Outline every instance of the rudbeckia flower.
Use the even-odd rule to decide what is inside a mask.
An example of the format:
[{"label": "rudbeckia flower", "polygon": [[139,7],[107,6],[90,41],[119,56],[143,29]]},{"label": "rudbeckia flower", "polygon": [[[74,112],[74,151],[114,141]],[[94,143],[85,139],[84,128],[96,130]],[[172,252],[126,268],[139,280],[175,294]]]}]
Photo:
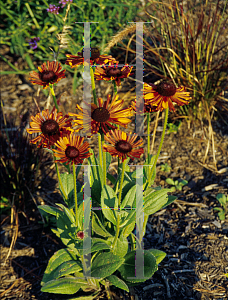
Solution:
[{"label": "rudbeckia flower", "polygon": [[[99,107],[92,103],[91,106],[91,113],[87,110],[83,111],[83,109],[78,105],[75,107],[80,110],[79,114],[69,113],[70,116],[74,116],[78,119],[72,121],[77,125],[81,126],[75,130],[78,131],[84,128],[88,133],[90,130],[90,122],[91,124],[91,134],[95,134],[101,129],[105,133],[109,131],[108,125],[112,129],[117,128],[113,124],[119,125],[127,128],[127,125],[132,121],[128,117],[132,116],[132,109],[131,107],[123,109],[123,105],[124,101],[122,100],[116,100],[119,98],[115,97],[110,103],[111,95],[107,95],[107,101],[103,102],[102,98],[98,98]],[[89,104],[85,102],[86,105],[89,106]]]},{"label": "rudbeckia flower", "polygon": [[87,158],[93,154],[89,153],[90,147],[89,149],[89,144],[88,142],[84,142],[84,137],[73,135],[75,134],[69,134],[71,135],[62,138],[55,144],[57,148],[58,149],[53,149],[56,158],[57,157],[61,159],[55,161],[58,162],[65,163],[68,165],[69,163],[73,164],[82,164],[84,159]]},{"label": "rudbeckia flower", "polygon": [[30,74],[30,78],[29,79],[32,83],[33,84],[37,84],[43,86],[43,89],[45,89],[51,84],[57,83],[59,81],[63,78],[65,78],[65,70],[62,70],[62,68],[61,63],[55,61],[51,62],[47,61],[47,65],[46,63],[43,63],[41,67],[38,67],[39,72],[32,71]]},{"label": "rudbeckia flower", "polygon": [[[109,63],[114,64],[118,62],[110,55],[102,55],[100,54],[100,50],[97,48],[91,48],[91,52],[90,63],[92,65],[96,64],[103,65]],[[67,59],[66,64],[70,65],[72,69],[73,68],[76,67],[82,64],[84,64],[84,60],[83,53],[79,52],[78,53],[79,56],[75,56],[70,54],[66,54]]]},{"label": "rudbeckia flower", "polygon": [[144,85],[143,92],[145,101],[148,101],[151,105],[156,107],[156,111],[162,111],[167,108],[169,107],[169,110],[175,111],[174,107],[173,102],[180,106],[182,106],[186,104],[188,104],[191,99],[189,92],[186,92],[185,87],[181,86],[182,87],[176,88],[175,85],[171,82],[166,80],[161,82],[157,85],[144,83]]},{"label": "rudbeckia flower", "polygon": [[141,154],[144,153],[144,149],[142,148],[137,149],[138,147],[143,146],[143,141],[144,140],[140,139],[136,142],[138,135],[130,133],[128,134],[120,130],[115,129],[117,130],[112,130],[105,135],[104,139],[111,144],[112,144],[112,146],[108,145],[103,145],[103,148],[105,152],[109,152],[113,157],[117,157],[122,159],[122,163],[127,157],[133,158],[132,159],[136,158],[140,158]]},{"label": "rudbeckia flower", "polygon": [[29,134],[37,133],[41,133],[37,137],[30,141],[30,142],[35,144],[38,143],[38,147],[42,147],[49,148],[55,144],[59,139],[61,137],[68,134],[73,131],[70,127],[71,127],[71,120],[73,119],[68,119],[68,115],[63,116],[61,112],[58,113],[56,108],[54,107],[49,115],[49,109],[44,110],[41,113],[37,113],[35,117],[31,116],[32,122],[30,122],[30,128],[26,129]]},{"label": "rudbeckia flower", "polygon": [[107,80],[105,81],[115,80],[117,86],[120,86],[122,77],[123,78],[127,78],[130,75],[133,68],[134,67],[128,67],[130,66],[126,65],[120,69],[117,64],[116,66],[112,65],[114,66],[109,65],[111,66],[103,66],[102,68],[98,66],[97,65],[96,69],[94,73],[94,76],[96,80]]}]

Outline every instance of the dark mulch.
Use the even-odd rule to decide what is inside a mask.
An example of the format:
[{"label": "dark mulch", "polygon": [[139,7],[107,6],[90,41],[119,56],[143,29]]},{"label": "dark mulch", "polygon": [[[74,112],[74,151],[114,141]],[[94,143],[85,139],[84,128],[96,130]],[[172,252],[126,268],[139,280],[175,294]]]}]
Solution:
[{"label": "dark mulch", "polygon": [[[179,197],[173,204],[150,217],[144,241],[145,249],[154,248],[166,251],[167,257],[159,264],[159,269],[151,279],[131,290],[130,294],[113,289],[113,296],[117,299],[142,299],[161,300],[170,299],[175,300],[186,299],[201,300],[228,299],[228,293],[227,285],[228,279],[224,274],[228,272],[228,219],[221,222],[213,208],[218,205],[216,198],[217,193],[227,193],[228,185],[228,144],[227,127],[220,117],[213,125],[214,130],[216,157],[218,171],[214,170],[213,158],[211,148],[204,164],[203,159],[207,144],[207,125],[203,126],[196,122],[189,125],[183,122],[178,134],[167,134],[158,163],[156,185],[167,187],[165,179],[169,177],[175,179],[186,179],[188,183],[181,192],[173,193]],[[35,299],[39,300],[48,299],[65,299],[69,298],[62,295],[54,295],[40,292],[40,282],[49,259],[55,251],[63,247],[60,240],[54,236],[49,227],[45,227],[37,222],[41,219],[34,201],[30,200],[26,212],[28,219],[19,213],[19,231],[17,241],[5,265],[3,264],[8,253],[11,241],[10,218],[4,219],[2,215],[1,246],[1,283],[0,294],[2,300],[11,299]],[[2,76],[2,96],[8,120],[15,118],[18,126],[20,120],[19,116],[31,111],[33,103],[32,97],[37,87],[30,87],[25,77],[11,76]],[[33,195],[38,204],[47,204],[61,201],[56,185],[54,169],[52,169],[39,190]],[[71,96],[71,78],[66,79],[58,84],[57,99],[62,92],[66,93],[62,97],[65,110],[73,109],[76,103],[80,103],[82,94],[80,90],[76,96]],[[160,171],[160,165],[166,162],[172,167],[171,172],[167,173]],[[41,92],[40,106],[45,106],[45,98]],[[155,150],[159,145],[159,132],[155,144]],[[102,290],[99,299],[107,299]],[[2,69],[6,69],[6,65],[2,65]],[[52,168],[52,164],[49,163],[48,168]],[[127,90],[127,84],[123,87]]]}]

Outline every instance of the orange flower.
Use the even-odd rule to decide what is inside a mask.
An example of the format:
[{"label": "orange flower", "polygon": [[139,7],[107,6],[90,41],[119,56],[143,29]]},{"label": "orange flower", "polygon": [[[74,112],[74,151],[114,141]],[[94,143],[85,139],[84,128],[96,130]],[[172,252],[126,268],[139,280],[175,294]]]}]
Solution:
[{"label": "orange flower", "polygon": [[136,103],[136,101],[131,101],[131,106],[135,112],[136,113],[142,114],[147,113],[151,113],[156,111],[157,107],[157,106],[152,105],[149,101],[149,100],[144,99],[144,105],[143,107],[143,103]]},{"label": "orange flower", "polygon": [[63,78],[65,78],[65,70],[62,70],[62,68],[61,63],[55,61],[51,62],[47,61],[47,66],[46,63],[43,63],[41,67],[38,67],[39,73],[32,71],[30,74],[31,77],[29,79],[32,83],[33,84],[43,85],[43,89],[45,89],[51,84],[57,83],[59,81]]},{"label": "orange flower", "polygon": [[121,82],[121,78],[126,78],[131,75],[131,70],[132,72],[133,67],[128,67],[130,66],[126,65],[120,69],[119,67],[118,69],[118,63],[116,66],[112,65],[105,67],[107,66],[103,66],[102,68],[98,66],[95,71],[94,73],[94,77],[98,80],[107,80],[105,81],[115,80],[117,86],[120,86]]},{"label": "orange flower", "polygon": [[105,135],[104,137],[106,141],[107,141],[114,146],[107,145],[103,145],[103,148],[105,152],[109,152],[113,157],[118,157],[122,159],[122,163],[127,157],[133,158],[132,159],[140,157],[143,152],[144,154],[144,150],[143,148],[137,149],[137,147],[143,146],[143,141],[144,140],[140,139],[136,142],[134,141],[137,139],[138,135],[130,133],[128,134],[120,130],[115,129],[117,130],[112,130]]},{"label": "orange flower", "polygon": [[186,92],[185,88],[182,86],[178,88],[176,88],[174,84],[171,82],[165,80],[156,85],[144,83],[144,90],[143,88],[144,97],[145,101],[148,101],[151,105],[156,107],[156,111],[160,110],[161,111],[169,107],[170,110],[175,111],[175,109],[173,105],[173,102],[177,103],[177,105],[182,106],[186,104],[188,104],[191,99],[189,92]]},{"label": "orange flower", "polygon": [[[95,134],[101,129],[105,133],[109,131],[108,126],[113,129],[117,128],[111,124],[116,124],[127,128],[127,124],[131,122],[131,121],[128,117],[132,116],[132,107],[123,109],[123,105],[124,101],[122,100],[116,100],[119,98],[115,97],[110,104],[111,95],[107,95],[107,101],[103,102],[102,98],[98,98],[99,107],[92,103],[91,106],[91,116],[88,110],[83,111],[83,109],[78,105],[75,107],[80,110],[79,114],[69,113],[70,116],[74,116],[78,119],[73,121],[76,125],[81,126],[76,130],[78,131],[84,128],[88,133],[90,130],[90,123],[91,125],[91,134]],[[89,104],[85,102],[86,105],[89,106]]]},{"label": "orange flower", "polygon": [[75,134],[71,134],[67,136],[62,138],[56,143],[57,149],[53,149],[55,156],[61,158],[55,162],[59,162],[69,164],[69,163],[73,164],[81,164],[85,158],[87,158],[93,154],[89,153],[90,147],[89,149],[89,144],[90,143],[86,142],[83,143],[84,139],[84,137],[73,135]]},{"label": "orange flower", "polygon": [[70,133],[73,129],[70,129],[71,125],[71,120],[73,119],[68,119],[68,115],[63,116],[62,112],[57,113],[57,109],[54,107],[51,112],[50,115],[48,109],[41,112],[42,113],[37,113],[35,117],[31,116],[32,122],[30,122],[30,124],[31,128],[27,129],[28,134],[39,133],[41,134],[37,136],[37,137],[30,141],[30,142],[35,144],[38,143],[38,147],[41,147],[42,144],[44,148],[49,148],[55,144],[59,139],[61,137],[65,135]]},{"label": "orange flower", "polygon": [[[102,65],[107,63],[111,63],[113,64],[118,62],[110,55],[100,55],[100,52],[98,48],[91,48],[91,52],[90,63],[92,65],[97,64]],[[72,69],[73,68],[76,67],[84,63],[84,60],[83,53],[79,52],[78,53],[79,56],[75,56],[70,54],[66,54],[67,59],[66,64],[70,65]]]}]

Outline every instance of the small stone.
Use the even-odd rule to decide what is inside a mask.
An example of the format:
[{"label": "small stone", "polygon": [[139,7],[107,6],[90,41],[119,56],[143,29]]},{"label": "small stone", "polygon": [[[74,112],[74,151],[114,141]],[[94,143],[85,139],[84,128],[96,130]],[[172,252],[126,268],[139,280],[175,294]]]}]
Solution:
[{"label": "small stone", "polygon": [[18,85],[18,89],[23,90],[31,90],[31,87],[27,84],[21,84],[23,85]]}]

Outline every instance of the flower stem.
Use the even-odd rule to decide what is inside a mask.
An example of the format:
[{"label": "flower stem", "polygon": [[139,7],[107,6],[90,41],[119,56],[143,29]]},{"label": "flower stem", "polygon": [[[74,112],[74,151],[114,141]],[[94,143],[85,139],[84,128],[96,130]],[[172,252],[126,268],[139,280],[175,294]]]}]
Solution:
[{"label": "flower stem", "polygon": [[122,189],[123,185],[124,176],[126,163],[127,160],[126,159],[123,161],[122,168],[121,180],[120,184],[119,195],[118,206],[120,206],[121,202]]},{"label": "flower stem", "polygon": [[120,227],[119,229],[120,223],[120,217],[119,212],[117,207],[117,220],[116,229],[116,233],[112,246],[113,251],[114,251],[117,241],[119,235]]},{"label": "flower stem", "polygon": [[114,80],[113,79],[114,91],[115,96],[116,96],[118,91],[117,90],[116,81]]},{"label": "flower stem", "polygon": [[78,220],[78,215],[77,210],[78,212],[77,197],[77,191],[76,176],[75,165],[73,162],[73,173],[74,187],[74,191],[75,207],[75,212],[76,226],[78,226],[77,222]]},{"label": "flower stem", "polygon": [[149,166],[150,156],[150,113],[147,113],[147,150],[148,164]]},{"label": "flower stem", "polygon": [[49,84],[49,86],[51,93],[53,97],[54,103],[57,110],[58,113],[59,111],[59,110],[57,102],[55,95],[54,88],[53,90],[53,85],[51,84]]},{"label": "flower stem", "polygon": [[101,167],[103,167],[102,151],[102,146],[101,135],[102,134],[98,133],[98,140],[99,154],[99,162]]},{"label": "flower stem", "polygon": [[123,183],[125,168],[127,159],[126,161],[126,158],[123,162],[122,167],[121,182],[120,184],[119,195],[117,211],[117,220],[116,229],[116,233],[112,247],[114,252],[114,250],[117,242],[117,240],[119,235],[120,227],[119,229],[120,224],[120,220],[119,209],[121,203],[121,199]]},{"label": "flower stem", "polygon": [[[63,186],[60,175],[58,167],[57,162],[55,162],[55,165],[57,175],[60,188],[65,199],[67,199],[67,196],[63,187]],[[56,161],[56,158],[53,151],[53,155],[54,161]]]},{"label": "flower stem", "polygon": [[104,185],[106,185],[106,153],[103,149],[104,141],[104,134],[103,132],[101,137],[102,141],[102,145],[103,159],[103,175]]},{"label": "flower stem", "polygon": [[156,167],[156,165],[158,158],[160,154],[161,149],[163,144],[164,139],[166,130],[168,119],[169,108],[165,109],[165,116],[163,130],[159,146],[155,159],[153,166],[151,169],[148,180],[148,181],[150,185],[151,178]]},{"label": "flower stem", "polygon": [[91,82],[93,96],[94,100],[94,104],[97,105],[96,91],[95,88],[94,74],[94,70],[93,67],[90,67]]}]

